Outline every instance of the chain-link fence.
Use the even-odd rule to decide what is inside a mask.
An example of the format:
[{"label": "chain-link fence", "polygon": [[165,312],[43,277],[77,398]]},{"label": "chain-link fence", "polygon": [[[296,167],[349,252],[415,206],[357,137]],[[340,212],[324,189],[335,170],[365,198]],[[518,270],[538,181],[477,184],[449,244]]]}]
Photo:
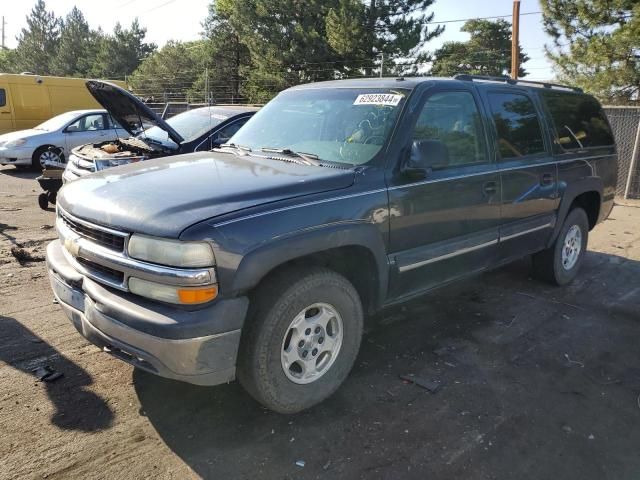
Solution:
[{"label": "chain-link fence", "polygon": [[640,107],[610,106],[605,106],[604,109],[611,124],[616,141],[618,154],[618,178],[616,196],[636,199],[640,197]]}]

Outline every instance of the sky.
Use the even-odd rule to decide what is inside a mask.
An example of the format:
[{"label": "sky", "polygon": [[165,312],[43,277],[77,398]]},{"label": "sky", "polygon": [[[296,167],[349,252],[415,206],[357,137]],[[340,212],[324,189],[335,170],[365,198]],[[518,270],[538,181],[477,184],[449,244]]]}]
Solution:
[{"label": "sky", "polygon": [[[118,21],[127,27],[136,16],[142,26],[147,28],[147,41],[161,46],[170,40],[180,40],[184,41],[198,39],[202,30],[201,22],[207,15],[207,6],[210,0],[109,0],[105,1],[87,0],[46,0],[48,9],[54,11],[57,16],[66,16],[75,4],[82,12],[92,28],[102,27],[105,32],[110,32]],[[528,78],[532,80],[548,80],[554,77],[551,65],[544,55],[544,45],[551,41],[542,28],[541,14],[521,15],[520,28],[520,42],[530,59],[524,66],[529,73]],[[512,11],[512,0],[437,0],[431,8],[435,14],[433,22],[502,15],[510,15]],[[37,0],[3,0],[0,4],[0,15],[5,16],[5,45],[11,48],[16,46],[16,36],[26,24],[25,18]],[[464,22],[446,23],[445,33],[428,43],[427,50],[433,51],[446,41],[465,41],[469,35],[459,31]],[[529,12],[540,12],[539,0],[521,0],[521,14]]]}]

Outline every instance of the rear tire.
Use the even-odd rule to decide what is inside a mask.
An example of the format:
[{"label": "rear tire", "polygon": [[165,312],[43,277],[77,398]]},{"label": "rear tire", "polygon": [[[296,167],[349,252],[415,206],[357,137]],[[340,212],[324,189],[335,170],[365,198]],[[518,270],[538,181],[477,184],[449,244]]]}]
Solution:
[{"label": "rear tire", "polygon": [[307,409],[330,396],[345,380],[353,365],[359,349],[363,328],[363,311],[358,293],[349,281],[333,271],[319,267],[286,269],[269,278],[259,289],[251,302],[250,313],[244,328],[238,358],[237,377],[245,389],[258,401],[268,408],[280,413],[291,414]]},{"label": "rear tire", "polygon": [[533,255],[533,272],[535,277],[544,281],[558,285],[565,285],[574,280],[584,259],[587,248],[589,229],[588,217],[582,208],[574,208],[569,212],[559,233],[553,245],[549,248]]}]

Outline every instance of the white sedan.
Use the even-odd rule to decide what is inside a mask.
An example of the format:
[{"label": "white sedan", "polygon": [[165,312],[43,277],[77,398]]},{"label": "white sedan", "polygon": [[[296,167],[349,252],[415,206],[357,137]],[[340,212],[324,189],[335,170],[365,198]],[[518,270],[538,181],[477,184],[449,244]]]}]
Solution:
[{"label": "white sedan", "polygon": [[115,140],[122,136],[126,137],[130,135],[114,122],[106,110],[79,110],[67,112],[54,117],[31,129],[12,132],[0,135],[0,165],[15,165],[19,167],[30,166],[34,168],[42,168],[45,163],[64,163],[72,149],[81,145]]}]

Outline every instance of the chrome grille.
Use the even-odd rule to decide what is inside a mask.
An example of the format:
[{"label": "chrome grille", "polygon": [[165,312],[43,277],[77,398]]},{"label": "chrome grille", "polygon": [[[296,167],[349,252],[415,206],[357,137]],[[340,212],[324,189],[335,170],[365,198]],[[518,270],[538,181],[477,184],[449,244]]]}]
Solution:
[{"label": "chrome grille", "polygon": [[112,283],[121,284],[124,282],[124,273],[120,271],[113,269],[103,265],[98,264],[90,260],[81,257],[77,257],[76,261],[85,267],[92,270],[96,273],[102,278]]},{"label": "chrome grille", "polygon": [[73,219],[59,210],[59,215],[64,224],[71,230],[78,235],[91,241],[97,244],[115,251],[122,252],[124,251],[125,239],[126,238],[125,234],[119,235],[97,227],[91,226],[90,224]]}]

